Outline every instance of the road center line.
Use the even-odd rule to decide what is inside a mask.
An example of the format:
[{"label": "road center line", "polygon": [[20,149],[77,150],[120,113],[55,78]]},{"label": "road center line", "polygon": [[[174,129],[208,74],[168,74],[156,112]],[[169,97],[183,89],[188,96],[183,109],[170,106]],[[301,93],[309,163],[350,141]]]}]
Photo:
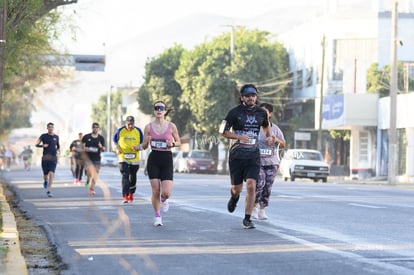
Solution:
[{"label": "road center line", "polygon": [[376,206],[370,205],[369,205],[354,203],[349,203],[349,205],[361,207],[369,208],[378,209],[382,209],[387,207]]}]

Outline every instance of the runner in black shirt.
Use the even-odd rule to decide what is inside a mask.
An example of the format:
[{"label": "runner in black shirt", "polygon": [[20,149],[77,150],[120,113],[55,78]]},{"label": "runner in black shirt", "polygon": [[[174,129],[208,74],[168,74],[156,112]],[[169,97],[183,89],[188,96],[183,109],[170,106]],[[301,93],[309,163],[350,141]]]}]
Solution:
[{"label": "runner in black shirt", "polygon": [[86,163],[87,179],[85,185],[88,189],[88,194],[91,196],[95,195],[95,186],[98,181],[98,178],[101,165],[101,152],[106,150],[105,144],[105,140],[103,136],[99,134],[99,125],[96,121],[92,125],[92,132],[87,134],[82,138],[82,142],[84,145],[84,150],[86,153],[88,155],[83,157],[87,159]]},{"label": "runner in black shirt", "polygon": [[258,137],[261,127],[264,129],[266,136],[270,136],[269,123],[266,111],[256,105],[257,99],[257,90],[255,86],[251,84],[246,84],[240,89],[241,97],[240,96],[241,104],[235,107],[229,111],[219,130],[223,137],[233,140],[230,148],[229,161],[229,165],[231,180],[231,197],[227,206],[229,212],[234,212],[241,192],[243,188],[243,182],[246,181],[246,194],[245,217],[243,221],[244,228],[249,229],[256,227],[251,220],[251,214],[255,201],[255,193],[256,183],[259,177],[260,165],[260,153],[258,145]]},{"label": "runner in black shirt", "polygon": [[44,181],[43,186],[47,191],[47,196],[52,197],[51,191],[55,172],[57,164],[57,159],[60,147],[59,141],[59,137],[54,133],[54,124],[50,122],[47,125],[48,132],[43,134],[37,139],[36,143],[36,147],[44,148],[43,149],[42,164],[42,168],[44,177]]}]

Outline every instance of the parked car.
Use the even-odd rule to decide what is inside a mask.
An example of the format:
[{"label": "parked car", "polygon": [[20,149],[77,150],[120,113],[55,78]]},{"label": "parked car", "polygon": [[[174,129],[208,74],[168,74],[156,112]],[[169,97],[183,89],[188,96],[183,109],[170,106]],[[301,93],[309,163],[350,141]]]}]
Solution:
[{"label": "parked car", "polygon": [[[187,158],[188,152],[184,152],[180,150],[175,150],[173,151],[172,152],[173,162],[173,166],[174,172],[188,172],[187,165]],[[147,169],[147,165],[149,153],[149,151],[145,159],[144,168],[144,175],[148,175]]]},{"label": "parked car", "polygon": [[118,158],[115,152],[102,152],[101,155],[101,166],[109,166],[116,167],[118,164]]},{"label": "parked car", "polygon": [[217,170],[215,165],[215,161],[214,161],[210,152],[205,150],[193,150],[189,152],[187,159],[187,166],[188,172],[203,173],[217,173]]},{"label": "parked car", "polygon": [[282,159],[280,165],[280,171],[282,178],[286,181],[290,178],[291,181],[295,181],[296,178],[307,178],[312,179],[315,183],[319,180],[326,182],[330,172],[329,166],[324,160],[322,155],[319,151],[315,150],[305,149],[289,149],[286,153]]}]

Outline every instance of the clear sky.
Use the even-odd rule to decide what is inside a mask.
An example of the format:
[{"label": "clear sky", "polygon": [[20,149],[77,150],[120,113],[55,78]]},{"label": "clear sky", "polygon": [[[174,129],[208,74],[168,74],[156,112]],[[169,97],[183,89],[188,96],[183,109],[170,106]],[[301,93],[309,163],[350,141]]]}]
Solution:
[{"label": "clear sky", "polygon": [[[149,1],[135,0],[79,0],[77,3],[59,8],[72,18],[71,24],[77,25],[76,42],[69,39],[69,31],[59,42],[62,46],[56,48],[62,50],[66,48],[70,54],[106,54],[106,71],[113,86],[131,85],[137,86],[142,83],[145,63],[148,58],[152,58],[171,46],[175,43],[190,47],[199,43],[210,37],[231,30],[223,27],[227,24],[243,25],[248,28],[259,28],[252,25],[259,16],[269,12],[274,11],[281,7],[289,7],[292,11],[292,20],[298,15],[294,10],[304,9],[308,6],[322,5],[325,0],[258,0],[254,1],[244,0],[210,0],[206,1],[186,0],[153,0]],[[185,25],[166,34],[161,34],[159,30],[164,30],[171,24],[191,15],[203,14],[229,17],[225,24],[217,22],[214,33],[203,33],[207,30],[197,31],[192,27],[193,35],[185,35]],[[291,20],[285,14],[284,20]],[[153,31],[155,35],[147,35]],[[273,21],[278,22],[276,16]],[[150,41],[139,39],[151,39]]]},{"label": "clear sky", "polygon": [[67,14],[71,14],[75,20],[74,24],[78,25],[77,38],[78,42],[74,43],[68,39],[64,39],[66,45],[68,45],[72,51],[91,51],[102,50],[104,42],[107,46],[115,44],[120,41],[125,40],[128,36],[133,37],[139,34],[164,25],[189,15],[201,13],[211,13],[236,18],[250,18],[259,15],[283,5],[288,5],[294,2],[301,2],[305,3],[308,0],[292,0],[288,1],[280,0],[258,0],[254,1],[244,0],[210,0],[206,1],[184,0],[153,0],[149,1],[133,0],[79,0],[77,4],[69,5],[63,8]]}]

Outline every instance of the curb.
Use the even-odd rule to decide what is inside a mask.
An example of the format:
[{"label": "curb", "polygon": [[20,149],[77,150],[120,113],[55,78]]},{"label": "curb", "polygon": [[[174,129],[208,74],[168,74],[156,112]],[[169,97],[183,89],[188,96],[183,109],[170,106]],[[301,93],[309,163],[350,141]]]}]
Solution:
[{"label": "curb", "polygon": [[16,223],[14,214],[10,209],[10,207],[4,195],[4,186],[0,183],[0,197],[3,227],[2,229],[3,231],[1,238],[3,246],[7,248],[7,252],[4,261],[5,265],[3,271],[5,271],[5,274],[28,274],[27,266],[23,256],[22,256],[20,247],[19,236]]}]

